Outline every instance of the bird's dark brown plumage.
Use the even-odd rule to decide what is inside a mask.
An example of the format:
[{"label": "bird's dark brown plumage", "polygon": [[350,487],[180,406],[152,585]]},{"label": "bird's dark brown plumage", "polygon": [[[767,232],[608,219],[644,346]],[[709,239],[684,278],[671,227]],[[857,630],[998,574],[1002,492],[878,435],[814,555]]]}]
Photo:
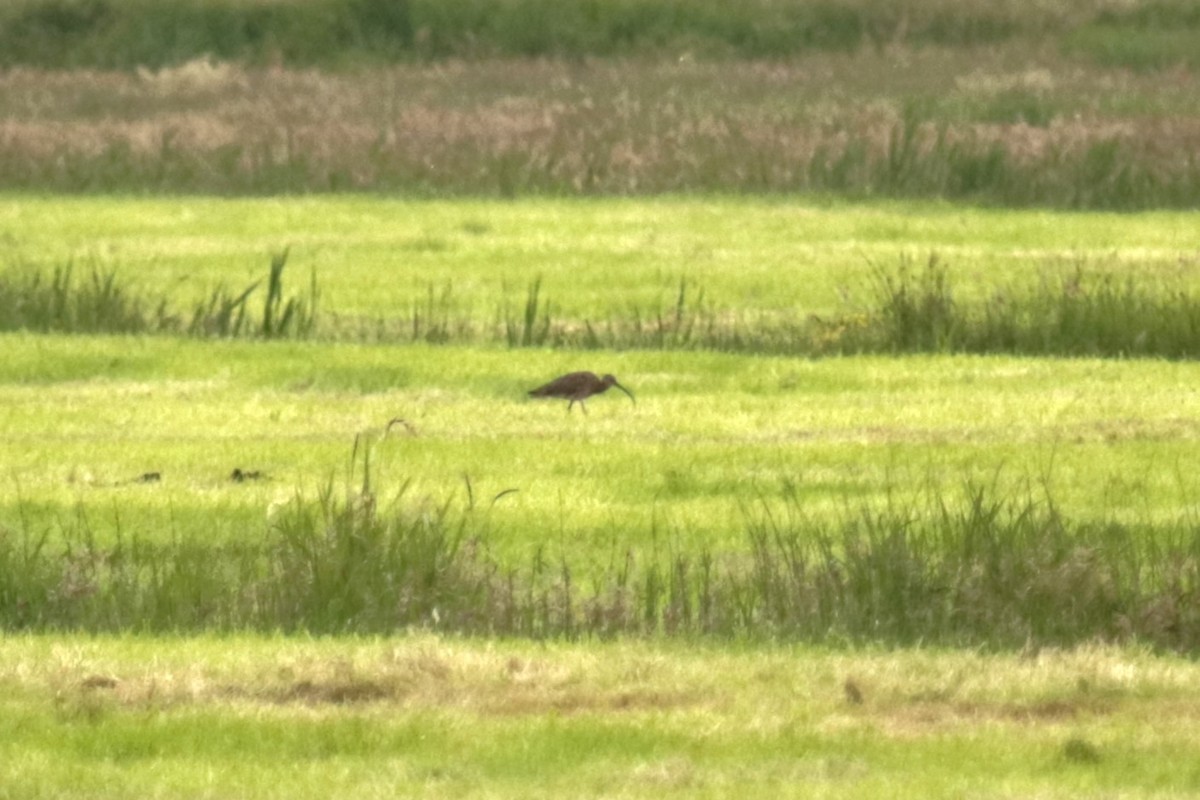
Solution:
[{"label": "bird's dark brown plumage", "polygon": [[568,412],[577,401],[586,414],[585,401],[587,397],[605,392],[609,387],[614,386],[626,393],[636,405],[636,400],[632,392],[620,384],[612,374],[606,374],[601,377],[592,372],[582,371],[567,374],[529,392],[530,397],[551,397],[569,399]]}]

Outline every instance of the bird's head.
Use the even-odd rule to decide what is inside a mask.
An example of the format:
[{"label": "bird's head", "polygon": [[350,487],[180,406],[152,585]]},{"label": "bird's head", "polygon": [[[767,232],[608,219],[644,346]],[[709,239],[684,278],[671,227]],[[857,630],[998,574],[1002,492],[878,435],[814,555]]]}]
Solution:
[{"label": "bird's head", "polygon": [[632,392],[618,382],[614,375],[610,374],[606,374],[602,376],[601,380],[606,386],[615,387],[627,394],[636,406],[636,399]]}]

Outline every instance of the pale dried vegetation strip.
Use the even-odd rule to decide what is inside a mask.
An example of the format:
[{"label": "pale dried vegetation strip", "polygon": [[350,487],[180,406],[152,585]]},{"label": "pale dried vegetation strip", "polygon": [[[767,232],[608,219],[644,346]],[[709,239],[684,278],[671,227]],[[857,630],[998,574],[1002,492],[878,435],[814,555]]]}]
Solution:
[{"label": "pale dried vegetation strip", "polygon": [[1166,730],[1200,721],[1200,668],[1186,660],[1136,650],[1092,646],[991,656],[967,651],[844,652],[782,648],[739,651],[673,647],[633,642],[589,645],[546,645],[476,642],[418,635],[379,641],[84,639],[10,636],[1,647],[0,684],[8,697],[52,700],[64,714],[210,707],[245,713],[332,714],[378,710],[434,711],[493,717],[558,714],[664,714],[684,725],[696,718],[716,715],[752,727],[773,729],[802,720],[828,732],[864,726],[899,738],[950,732],[979,725],[1050,726],[1089,719],[1120,718],[1139,723],[1156,721]]},{"label": "pale dried vegetation strip", "polygon": [[1114,70],[1088,69],[1036,54],[919,50],[820,56],[784,63],[738,63],[538,60],[403,66],[347,73],[247,68],[203,60],[160,71],[59,73],[17,69],[0,76],[0,159],[6,164],[4,184],[58,188],[118,188],[123,183],[187,190],[404,188],[433,191],[505,191],[630,192],[699,189],[873,188],[876,183],[937,182],[936,167],[924,163],[936,152],[974,157],[1000,147],[1014,167],[1054,170],[1084,158],[1096,143],[1113,143],[1144,172],[1164,179],[1196,167],[1186,154],[1200,151],[1200,113],[1193,76],[1186,72],[1141,77]]}]

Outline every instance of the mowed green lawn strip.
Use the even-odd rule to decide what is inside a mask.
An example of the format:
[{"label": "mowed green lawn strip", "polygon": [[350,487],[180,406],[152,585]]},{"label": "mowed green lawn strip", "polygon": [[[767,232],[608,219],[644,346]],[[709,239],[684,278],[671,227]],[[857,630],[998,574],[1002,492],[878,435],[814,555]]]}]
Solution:
[{"label": "mowed green lawn strip", "polygon": [[232,638],[7,637],[0,645],[0,685],[8,731],[0,745],[0,779],[8,792],[20,797],[219,796],[257,797],[512,796],[743,796],[948,797],[967,794],[1181,796],[1200,790],[1200,747],[1194,735],[1200,668],[1188,660],[1103,648],[994,656],[948,651],[842,652],[796,647],[746,649],[637,643],[545,644],[464,641],[417,634],[383,640]]},{"label": "mowed green lawn strip", "polygon": [[872,272],[894,270],[903,256],[919,264],[937,252],[964,294],[1084,269],[1132,271],[1141,279],[1195,285],[1200,231],[1188,213],[1099,214],[978,209],[939,203],[881,203],[856,205],[747,198],[672,198],[625,200],[413,201],[364,196],[270,199],[58,197],[0,196],[0,238],[6,242],[6,266],[74,264],[78,273],[114,270],[123,282],[155,298],[165,296],[185,312],[219,286],[238,291],[265,276],[271,254],[291,247],[285,284],[289,291],[303,291],[315,270],[326,315],[374,320],[406,316],[433,296],[453,315],[489,324],[520,315],[530,283],[541,277],[541,296],[555,319],[605,321],[674,310],[682,280],[689,286],[686,302],[713,310],[751,321],[759,315],[825,313],[868,300]]},{"label": "mowed green lawn strip", "polygon": [[[747,519],[791,496],[807,514],[839,521],[870,503],[957,498],[966,482],[997,486],[996,496],[1041,498],[1045,492],[1072,518],[1120,520],[1149,525],[1183,520],[1197,498],[1194,448],[1200,435],[1200,366],[1185,362],[952,357],[802,359],[663,352],[584,353],[489,348],[210,341],[162,338],[11,335],[0,337],[7,358],[0,364],[1,512],[9,529],[60,529],[85,514],[89,528],[104,539],[119,532],[157,539],[176,533],[214,541],[262,534],[274,506],[332,483],[339,489],[361,481],[361,465],[350,466],[355,440],[370,446],[373,487],[388,502],[407,484],[406,500],[474,508],[485,517],[496,552],[521,560],[541,546],[550,555],[604,559],[626,550],[741,547]],[[556,375],[578,369],[613,372],[637,394],[637,404],[613,390],[568,413],[566,401],[528,399],[526,391]],[[260,480],[234,482],[233,470],[262,473]],[[157,483],[138,482],[146,473],[159,473]]]}]

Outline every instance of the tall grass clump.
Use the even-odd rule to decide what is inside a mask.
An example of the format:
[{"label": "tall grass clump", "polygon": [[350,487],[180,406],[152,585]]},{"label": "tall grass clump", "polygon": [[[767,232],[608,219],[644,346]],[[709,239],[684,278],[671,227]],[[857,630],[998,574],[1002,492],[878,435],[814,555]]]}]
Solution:
[{"label": "tall grass clump", "polygon": [[284,300],[283,287],[283,271],[287,263],[288,248],[272,256],[268,278],[267,291],[263,309],[261,327],[259,332],[262,338],[291,338],[309,336],[314,330],[319,294],[315,272],[311,273],[308,296],[291,296]]},{"label": "tall grass clump", "polygon": [[30,270],[12,270],[0,276],[0,330],[24,330],[40,332],[117,333],[144,333],[167,324],[169,319],[162,304],[152,308],[118,281],[115,271],[103,271],[94,266],[86,277],[80,280],[72,263],[68,262],[48,273]]},{"label": "tall grass clump", "polygon": [[369,441],[357,440],[344,492],[338,492],[330,480],[312,502],[299,495],[278,509],[271,521],[264,574],[258,585],[258,611],[266,622],[284,629],[321,632],[384,631],[407,625],[445,625],[452,628],[474,629],[476,612],[487,604],[488,577],[471,551],[481,533],[470,513],[453,513],[450,501],[407,500],[408,482],[381,500],[372,483]]},{"label": "tall grass clump", "polygon": [[1192,292],[1126,276],[1086,271],[1081,264],[1068,271],[1044,274],[1036,284],[1019,287],[996,287],[980,299],[968,300],[957,297],[950,271],[934,253],[920,269],[906,259],[894,271],[875,269],[872,300],[866,310],[855,315],[813,322],[826,333],[816,332],[814,338],[844,352],[948,352],[1121,357],[1196,358],[1200,353],[1200,298]]},{"label": "tall grass clump", "polygon": [[72,516],[51,527],[35,529],[24,519],[18,528],[0,524],[0,626],[7,630],[86,631],[171,631],[226,630],[245,626],[237,618],[240,609],[223,595],[253,583],[254,545],[225,544],[217,551],[202,541],[168,537],[166,543],[126,532],[118,526],[113,544],[100,544],[91,511],[79,505]]},{"label": "tall grass clump", "polygon": [[542,346],[546,344],[550,334],[552,324],[551,309],[550,305],[541,293],[541,276],[537,276],[530,284],[527,291],[526,298],[519,317],[514,317],[506,307],[504,311],[504,326],[506,343],[511,347],[519,347]]},{"label": "tall grass clump", "polygon": [[286,249],[272,257],[261,314],[256,325],[247,305],[261,284],[257,281],[236,295],[220,287],[196,304],[186,322],[168,298],[151,299],[137,294],[119,278],[116,270],[102,271],[94,266],[86,279],[78,280],[72,262],[47,272],[19,267],[0,274],[0,330],[92,334],[180,334],[226,337],[250,336],[268,339],[308,337],[315,332],[319,290],[314,271],[307,294],[284,296],[283,271],[288,257]]},{"label": "tall grass clump", "polygon": [[266,339],[287,338],[306,338],[315,332],[319,294],[315,271],[311,273],[308,295],[294,295],[284,299],[283,276],[289,250],[286,248],[272,256],[262,308],[256,326],[247,304],[262,283],[257,281],[235,295],[223,287],[216,289],[206,298],[196,304],[187,327],[188,334],[202,336],[231,337],[251,336]]},{"label": "tall grass clump", "polygon": [[99,545],[86,509],[55,529],[38,529],[27,521],[0,527],[0,624],[7,630],[174,631],[242,630],[320,633],[385,633],[417,627],[472,634],[567,638],[623,635],[906,645],[916,643],[1003,648],[1134,640],[1181,652],[1200,652],[1200,530],[1192,519],[1157,525],[1070,521],[1049,497],[1002,495],[995,486],[967,486],[960,498],[936,494],[907,504],[892,499],[851,508],[836,520],[810,518],[802,501],[790,495],[745,510],[746,542],[727,551],[630,549],[585,568],[537,550],[526,563],[499,563],[488,551],[491,509],[410,496],[406,482],[382,494],[370,472],[369,449],[361,449],[342,490],[330,483],[313,494],[297,491],[293,499],[272,511],[264,531],[249,531],[242,541],[217,545],[171,537],[152,545],[134,532],[120,531],[113,545]]},{"label": "tall grass clump", "polygon": [[[427,286],[424,300],[414,300],[407,325],[402,319],[399,324],[390,326],[385,322],[379,326],[378,338],[385,339],[393,338],[401,331],[410,330],[409,341],[442,344],[457,340],[471,340],[474,327],[469,319],[461,315],[456,316],[452,283],[448,282],[438,289],[431,283]],[[388,335],[389,327],[396,332]]]},{"label": "tall grass clump", "polygon": [[0,528],[0,623],[5,629],[123,631],[278,630],[318,633],[381,632],[414,625],[486,631],[491,623],[478,615],[487,609],[492,574],[472,548],[486,527],[476,515],[452,511],[451,504],[408,499],[405,483],[381,499],[372,483],[369,446],[357,442],[343,491],[336,490],[332,481],[310,496],[298,490],[292,500],[271,509],[264,531],[249,532],[244,541],[212,545],[197,539],[145,536],[117,528],[114,545],[99,545],[89,513],[84,508],[55,528],[34,529],[28,521]]},{"label": "tall grass clump", "polygon": [[959,503],[935,496],[927,506],[888,505],[858,509],[832,531],[813,524],[793,499],[753,515],[750,524],[752,566],[738,575],[742,615],[761,627],[806,638],[831,634],[857,641],[980,643],[1020,646],[1022,642],[1067,644],[1089,638],[1114,640],[1133,635],[1189,648],[1200,644],[1199,572],[1195,561],[1200,543],[1196,529],[1149,533],[1113,523],[1074,524],[1063,518],[1051,500],[1002,498],[986,487],[967,486]]},{"label": "tall grass clump", "polygon": [[911,275],[908,263],[902,261],[896,273],[876,269],[874,276],[877,287],[877,300],[875,314],[882,338],[892,349],[900,351],[941,351],[950,347],[960,322],[946,271],[939,264],[935,255],[931,255],[924,272],[918,276]]}]

